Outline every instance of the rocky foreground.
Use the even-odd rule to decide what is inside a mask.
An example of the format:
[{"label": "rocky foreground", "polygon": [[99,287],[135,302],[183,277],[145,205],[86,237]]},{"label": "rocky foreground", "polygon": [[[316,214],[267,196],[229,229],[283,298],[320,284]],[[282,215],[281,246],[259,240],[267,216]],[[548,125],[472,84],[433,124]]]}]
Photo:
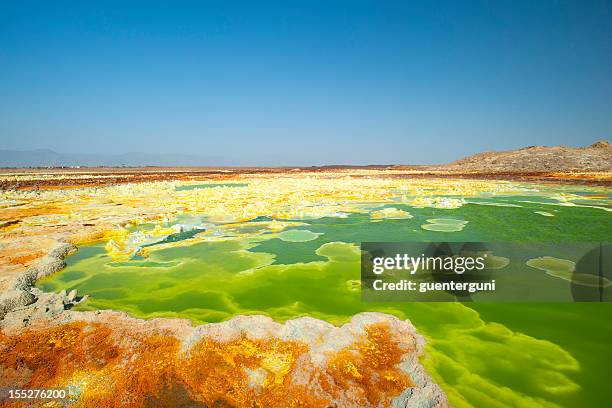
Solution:
[{"label": "rocky foreground", "polygon": [[[60,313],[53,317],[33,319],[35,323],[25,329],[18,324],[4,324],[0,338],[0,387],[23,388],[68,387],[75,406],[105,406],[300,407],[444,407],[448,405],[445,396],[424,371],[418,360],[423,348],[423,341],[411,324],[383,314],[367,313],[356,315],[350,323],[338,328],[319,320],[304,317],[279,324],[264,316],[240,316],[222,323],[192,327],[186,320],[158,319],[147,321],[130,318],[121,312]],[[20,317],[31,318],[31,313],[49,314],[41,305],[15,312]]]},{"label": "rocky foreground", "polygon": [[[411,323],[381,313],[362,313],[355,316],[341,328],[313,318],[303,317],[280,324],[265,316],[237,316],[226,322],[194,326],[186,319],[136,319],[115,311],[77,312],[69,309],[85,299],[74,293],[44,293],[33,286],[36,279],[63,268],[63,257],[76,250],[72,244],[58,242],[48,253],[25,272],[16,275],[11,287],[0,296],[0,389],[65,388],[69,393],[69,399],[44,406],[107,407],[179,406],[234,407],[448,407],[447,398],[418,362],[423,353],[424,341]],[[1,406],[31,406],[31,402],[8,400],[4,394],[0,399]]]},{"label": "rocky foreground", "polygon": [[[193,327],[186,319],[155,319],[147,321],[128,317],[125,313],[109,311],[76,312],[69,309],[84,299],[73,293],[44,293],[32,286],[36,279],[62,267],[63,257],[75,249],[71,244],[58,243],[49,254],[15,280],[12,288],[4,292],[0,300],[0,387],[19,389],[46,388],[68,388],[71,406],[84,407],[117,406],[289,407],[448,407],[447,398],[424,370],[419,361],[425,343],[411,323],[381,313],[363,313],[354,316],[351,322],[340,327],[315,319],[303,317],[280,324],[265,316],[238,316],[226,322]],[[26,406],[21,403],[0,399],[0,404],[7,406]]]}]

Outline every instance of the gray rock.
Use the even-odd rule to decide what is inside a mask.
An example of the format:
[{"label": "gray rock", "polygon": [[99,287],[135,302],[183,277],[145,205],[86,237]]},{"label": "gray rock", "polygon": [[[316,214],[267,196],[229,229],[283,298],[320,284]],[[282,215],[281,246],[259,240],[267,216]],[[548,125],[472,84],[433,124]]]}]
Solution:
[{"label": "gray rock", "polygon": [[74,288],[73,290],[71,290],[67,296],[66,300],[71,303],[75,301],[77,294],[77,292]]},{"label": "gray rock", "polygon": [[50,256],[46,256],[41,259],[36,265],[36,269],[38,270],[37,278],[39,279],[42,277],[50,275],[57,272],[62,269],[66,266],[66,262],[62,259]]},{"label": "gray rock", "polygon": [[61,243],[51,250],[48,254],[49,257],[64,259],[66,256],[73,253],[77,251],[77,247],[75,245],[66,242],[62,243]]},{"label": "gray rock", "polygon": [[17,289],[4,294],[0,295],[0,320],[3,319],[6,314],[7,313],[17,308],[27,306],[36,302],[37,299],[35,295],[27,291]]},{"label": "gray rock", "polygon": [[16,289],[26,291],[33,287],[37,278],[38,274],[38,270],[35,268],[30,268],[25,272],[19,275],[13,284],[13,288]]}]

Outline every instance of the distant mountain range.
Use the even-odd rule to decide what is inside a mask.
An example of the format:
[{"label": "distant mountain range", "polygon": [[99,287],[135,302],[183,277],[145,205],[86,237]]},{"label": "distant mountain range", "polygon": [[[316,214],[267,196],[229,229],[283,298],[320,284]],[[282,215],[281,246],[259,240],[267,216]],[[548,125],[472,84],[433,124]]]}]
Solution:
[{"label": "distant mountain range", "polygon": [[218,159],[211,157],[202,157],[194,155],[174,154],[153,154],[137,152],[133,152],[122,154],[70,154],[60,153],[47,149],[39,149],[26,151],[10,150],[0,150],[0,167],[62,167],[79,166],[90,167],[103,166],[116,167],[125,166],[129,167],[152,166],[208,166],[218,164]]}]

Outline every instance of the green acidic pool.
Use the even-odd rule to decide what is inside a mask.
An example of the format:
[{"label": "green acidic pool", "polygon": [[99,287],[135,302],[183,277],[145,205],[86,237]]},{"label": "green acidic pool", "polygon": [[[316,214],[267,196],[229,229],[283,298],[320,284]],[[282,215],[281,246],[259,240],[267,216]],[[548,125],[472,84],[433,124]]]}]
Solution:
[{"label": "green acidic pool", "polygon": [[[610,213],[603,208],[557,205],[551,198],[527,196],[477,198],[457,209],[415,208],[400,204],[387,205],[410,213],[412,218],[375,220],[367,213],[352,213],[317,219],[299,220],[304,224],[287,228],[282,234],[275,234],[257,226],[268,218],[234,225],[227,239],[201,240],[187,234],[179,245],[151,251],[148,257],[117,261],[109,258],[102,243],[84,247],[68,260],[68,268],[39,283],[45,291],[77,290],[80,295],[89,294],[91,298],[77,308],[83,310],[109,309],[123,310],[140,317],[186,317],[198,323],[223,321],[239,314],[266,314],[279,321],[306,315],[340,324],[361,311],[381,311],[411,320],[428,341],[428,356],[423,362],[457,407],[606,406],[612,397],[608,384],[606,361],[612,361],[611,337],[612,304],[408,303],[367,303],[360,301],[359,242],[366,241],[525,241],[543,242],[610,241],[612,228]],[[462,220],[461,228],[449,228],[448,232],[426,229],[422,225],[449,225],[443,219]],[[541,216],[542,211],[553,215]]]}]

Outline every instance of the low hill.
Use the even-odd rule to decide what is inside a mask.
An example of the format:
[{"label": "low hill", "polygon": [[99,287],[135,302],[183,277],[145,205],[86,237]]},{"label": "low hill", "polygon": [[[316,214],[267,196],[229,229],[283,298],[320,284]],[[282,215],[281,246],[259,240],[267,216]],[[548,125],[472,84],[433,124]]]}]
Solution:
[{"label": "low hill", "polygon": [[485,152],[466,157],[444,166],[445,169],[463,171],[504,172],[561,172],[574,171],[605,172],[612,171],[612,146],[607,140],[601,140],[589,146],[575,148],[564,146],[532,146],[515,150],[495,152]]}]

